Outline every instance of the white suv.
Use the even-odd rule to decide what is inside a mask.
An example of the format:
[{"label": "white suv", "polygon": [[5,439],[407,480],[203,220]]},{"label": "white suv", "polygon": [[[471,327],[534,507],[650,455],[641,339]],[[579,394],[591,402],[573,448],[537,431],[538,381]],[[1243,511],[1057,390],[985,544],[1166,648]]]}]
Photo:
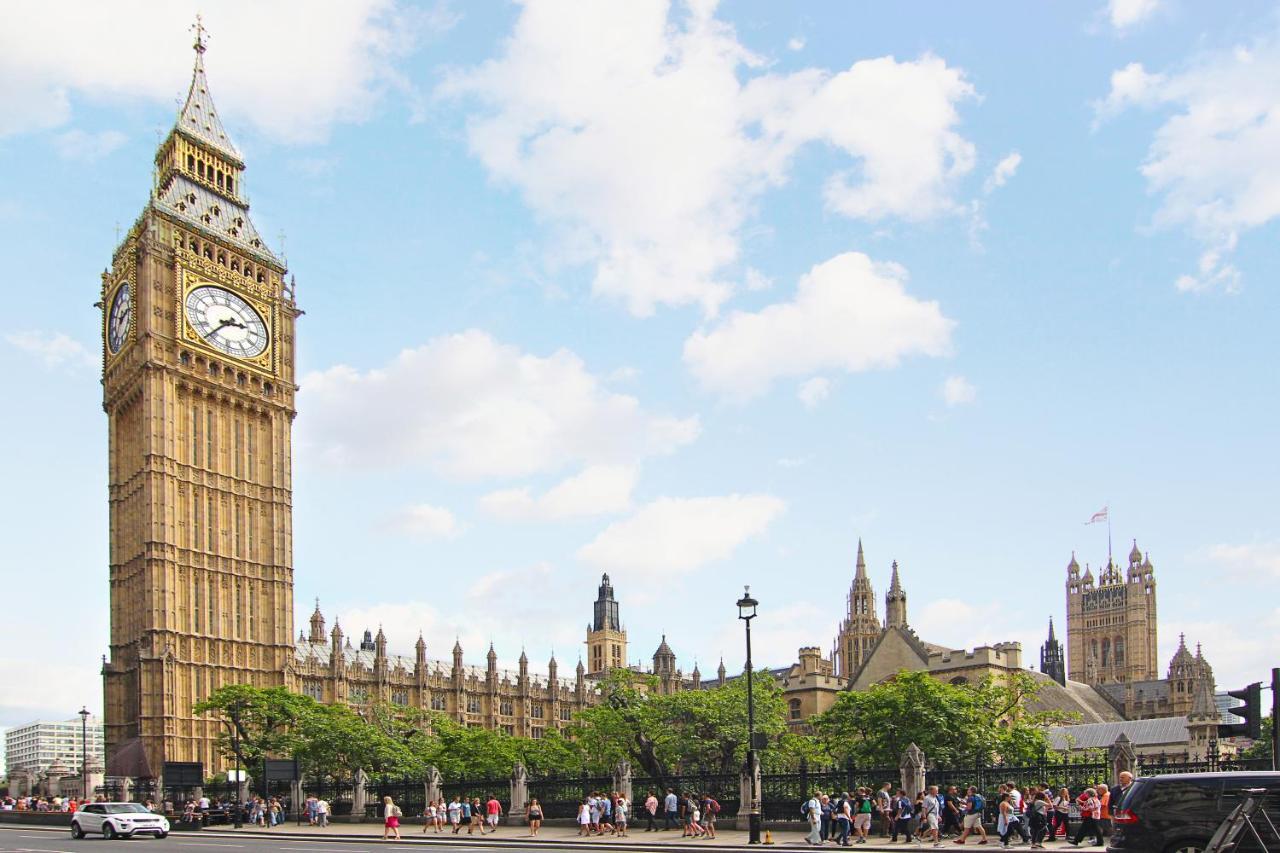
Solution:
[{"label": "white suv", "polygon": [[78,840],[89,833],[100,832],[106,839],[131,837],[136,834],[150,834],[158,838],[166,838],[170,829],[170,824],[164,816],[152,813],[144,805],[136,803],[92,803],[83,805],[71,818],[71,835]]}]

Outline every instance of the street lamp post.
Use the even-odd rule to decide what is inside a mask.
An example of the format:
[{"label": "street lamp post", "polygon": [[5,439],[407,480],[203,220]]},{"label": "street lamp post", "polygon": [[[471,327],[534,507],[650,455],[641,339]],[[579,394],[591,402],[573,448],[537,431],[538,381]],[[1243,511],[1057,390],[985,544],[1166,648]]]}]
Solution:
[{"label": "street lamp post", "polygon": [[87,706],[83,706],[79,714],[82,720],[82,782],[81,803],[89,799],[89,781],[87,768],[88,764],[87,760],[88,756],[87,749],[87,720],[90,714],[87,710]]},{"label": "street lamp post", "polygon": [[760,796],[756,771],[756,739],[754,725],[753,667],[751,647],[751,621],[756,615],[757,601],[750,596],[749,586],[744,586],[744,596],[737,601],[738,617],[745,622],[746,648],[746,675],[747,689],[748,731],[747,770],[750,777],[750,801],[748,805],[749,835],[748,844],[760,844],[761,821]]},{"label": "street lamp post", "polygon": [[239,734],[239,705],[233,704],[228,710],[231,721],[223,720],[224,724],[228,727],[231,738],[235,766],[229,775],[235,775],[234,802],[232,807],[233,825],[236,830],[242,828],[242,801],[241,792],[242,776]]}]

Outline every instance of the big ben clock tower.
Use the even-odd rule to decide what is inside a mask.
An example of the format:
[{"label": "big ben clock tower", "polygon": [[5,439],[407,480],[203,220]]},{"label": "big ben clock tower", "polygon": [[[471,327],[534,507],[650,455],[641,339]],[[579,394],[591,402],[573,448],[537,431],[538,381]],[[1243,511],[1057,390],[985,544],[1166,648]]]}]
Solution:
[{"label": "big ben clock tower", "polygon": [[192,714],[192,705],[223,685],[244,683],[262,686],[283,685],[292,653],[291,427],[294,416],[294,326],[299,314],[283,261],[266,246],[251,221],[243,183],[244,161],[224,129],[210,94],[203,65],[204,33],[197,23],[194,71],[186,103],[155,156],[156,178],[149,203],[116,251],[102,279],[103,405],[108,418],[110,538],[110,654],[103,664],[108,773],[157,778],[165,761],[202,761],[208,774],[224,766],[215,748],[218,722]]}]

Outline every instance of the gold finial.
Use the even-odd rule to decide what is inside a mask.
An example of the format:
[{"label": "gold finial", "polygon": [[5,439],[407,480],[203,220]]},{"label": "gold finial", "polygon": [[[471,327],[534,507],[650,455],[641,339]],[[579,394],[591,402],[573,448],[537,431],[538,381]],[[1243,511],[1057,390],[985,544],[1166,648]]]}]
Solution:
[{"label": "gold finial", "polygon": [[201,14],[197,13],[195,22],[190,28],[196,35],[196,40],[193,46],[194,50],[199,54],[203,54],[206,50],[205,43],[208,33],[207,29],[203,26]]}]

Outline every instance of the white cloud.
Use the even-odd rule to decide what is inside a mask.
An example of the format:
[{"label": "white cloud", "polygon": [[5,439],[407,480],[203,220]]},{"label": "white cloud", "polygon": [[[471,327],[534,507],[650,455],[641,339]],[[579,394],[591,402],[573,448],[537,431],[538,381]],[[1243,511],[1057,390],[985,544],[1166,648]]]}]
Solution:
[{"label": "white cloud", "polygon": [[797,36],[789,39],[787,43],[788,49],[792,51],[802,51],[806,45],[806,41],[804,37]]},{"label": "white cloud", "polygon": [[[107,104],[137,98],[170,105],[187,90],[192,60],[190,26],[197,11],[203,11],[211,35],[206,61],[216,102],[231,123],[248,122],[277,140],[309,142],[324,139],[332,124],[367,119],[387,89],[408,89],[408,82],[394,67],[422,32],[451,25],[451,19],[435,10],[409,10],[394,0],[288,0],[267,4],[246,0],[201,4],[192,0],[158,4],[141,0],[106,3],[82,0],[52,4],[21,0],[5,4],[5,26],[0,29],[0,136],[57,127],[72,119],[72,101],[83,99]],[[322,57],[324,61],[299,61],[299,57]]]},{"label": "white cloud", "polygon": [[826,206],[844,215],[874,220],[890,216],[916,220],[958,211],[955,182],[973,169],[974,146],[957,133],[957,104],[975,94],[961,72],[933,55],[902,63],[890,56],[862,61],[837,74],[814,68],[778,75],[740,43],[731,27],[714,17],[714,3],[692,2],[673,11],[666,2],[583,3],[528,0],[500,57],[450,75],[437,91],[440,97],[472,98],[478,105],[467,126],[471,148],[496,181],[515,188],[560,237],[552,262],[593,265],[593,293],[623,301],[634,315],[647,316],[661,305],[700,305],[709,316],[732,294],[731,268],[741,260],[741,231],[765,189],[786,183],[795,153],[810,142],[835,149],[844,159],[826,181]]},{"label": "white cloud", "polygon": [[779,498],[765,494],[733,494],[726,496],[691,498],[661,498],[643,507],[629,518],[613,523],[578,551],[578,557],[588,563],[612,572],[643,574],[651,580],[654,574],[670,574],[690,570],[728,557],[744,542],[763,533],[773,521],[785,511],[786,504]]},{"label": "white cloud", "polygon": [[748,291],[758,292],[770,289],[774,284],[773,280],[760,271],[754,268],[748,267],[744,273],[745,285]]},{"label": "white cloud", "polygon": [[1136,25],[1148,19],[1157,9],[1159,5],[1159,0],[1109,0],[1107,10],[1108,16],[1112,26],[1118,30],[1123,30]]},{"label": "white cloud", "polygon": [[983,188],[984,194],[990,194],[996,189],[1004,186],[1016,173],[1020,165],[1022,158],[1019,152],[1013,151],[1001,159],[984,182]]},{"label": "white cloud", "polygon": [[1215,544],[1207,549],[1206,555],[1209,560],[1235,574],[1256,578],[1259,573],[1280,578],[1280,542],[1255,542],[1244,544]]},{"label": "white cloud", "polygon": [[392,520],[392,527],[400,532],[425,538],[454,538],[462,531],[456,516],[448,508],[424,504],[416,504],[403,509]]},{"label": "white cloud", "polygon": [[61,332],[49,333],[42,331],[22,331],[4,334],[6,342],[19,350],[40,360],[47,369],[62,368],[75,369],[96,368],[99,364],[99,358],[80,342]]},{"label": "white cloud", "polygon": [[[966,649],[1008,641],[1019,641],[1019,636],[1027,632],[1022,630],[1021,619],[1011,621],[1006,608],[1002,608],[998,602],[985,603],[980,601],[942,598],[931,600],[909,612],[910,624],[924,640],[957,649]],[[1029,659],[1023,663],[1031,664]]]},{"label": "white cloud", "polygon": [[451,475],[467,478],[515,478],[579,465],[632,464],[647,456],[669,453],[695,440],[700,430],[698,417],[680,418],[650,413],[634,397],[609,391],[576,354],[562,349],[542,358],[497,341],[481,331],[472,331],[436,338],[419,347],[403,351],[387,365],[364,372],[342,364],[303,376],[300,405],[308,414],[299,424],[299,446],[337,464],[426,464]]},{"label": "white cloud", "polygon": [[1242,233],[1280,218],[1280,41],[1273,33],[1252,46],[1208,54],[1182,71],[1154,75],[1135,62],[1113,73],[1108,97],[1094,106],[1100,121],[1134,106],[1172,111],[1156,132],[1141,171],[1151,191],[1161,198],[1154,220],[1157,226],[1186,228],[1203,246],[1196,270],[1180,277],[1175,284],[1181,291],[1237,291],[1241,275],[1229,259]]},{"label": "white cloud", "polygon": [[776,303],[756,312],[736,312],[711,329],[698,331],[685,341],[684,361],[703,386],[730,397],[747,398],[764,392],[777,377],[808,375],[825,369],[855,372],[896,366],[903,357],[919,354],[937,356],[948,353],[954,322],[943,316],[936,302],[916,300],[905,292],[906,270],[896,264],[874,262],[864,254],[851,252],[837,256],[812,268],[799,282],[793,301]]},{"label": "white cloud", "polygon": [[977,388],[963,376],[955,375],[947,378],[939,391],[946,405],[953,407],[975,402],[977,394]]},{"label": "white cloud", "polygon": [[496,517],[517,520],[552,520],[578,518],[624,512],[631,507],[631,495],[638,479],[638,467],[622,465],[596,465],[588,468],[558,484],[541,496],[534,497],[529,488],[518,488],[495,491],[479,499],[483,509]]},{"label": "white cloud", "polygon": [[1200,619],[1177,622],[1166,617],[1161,621],[1159,660],[1166,663],[1176,651],[1179,633],[1185,633],[1188,645],[1201,644],[1205,658],[1212,667],[1218,689],[1237,689],[1255,681],[1267,681],[1271,667],[1275,666],[1275,638],[1280,631],[1280,607],[1262,611],[1258,619],[1248,619],[1247,630],[1240,620],[1222,620]]},{"label": "white cloud", "polygon": [[824,377],[814,377],[801,383],[797,392],[797,396],[806,408],[812,409],[827,399],[830,393],[830,380]]},{"label": "white cloud", "polygon": [[57,135],[54,139],[54,145],[61,158],[87,163],[93,163],[112,153],[127,141],[127,137],[121,132],[110,130],[94,133],[89,133],[77,128]]}]

